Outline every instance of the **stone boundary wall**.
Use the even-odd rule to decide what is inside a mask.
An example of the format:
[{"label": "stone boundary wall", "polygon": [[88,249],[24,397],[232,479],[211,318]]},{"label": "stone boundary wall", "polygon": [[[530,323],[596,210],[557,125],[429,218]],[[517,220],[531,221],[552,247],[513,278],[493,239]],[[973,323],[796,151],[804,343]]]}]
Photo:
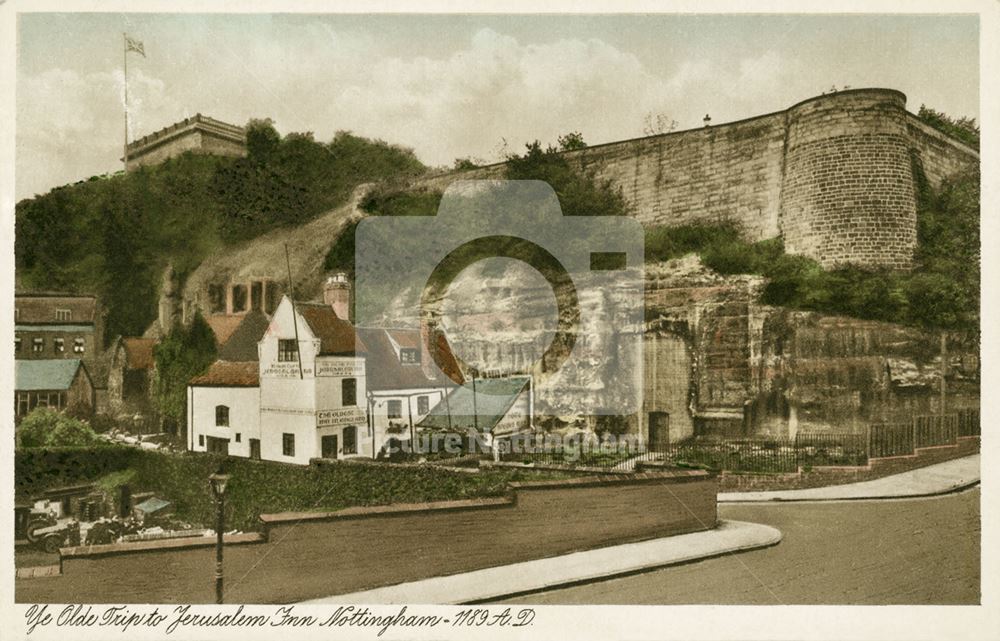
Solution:
[{"label": "stone boundary wall", "polygon": [[[965,166],[979,162],[978,152],[932,129],[906,110],[906,95],[891,89],[854,89],[811,98],[782,111],[730,123],[593,146],[563,153],[568,163],[620,188],[639,221],[648,226],[731,221],[741,225],[750,241],[783,236],[788,251],[812,257],[826,266],[844,264],[909,268],[916,240],[916,189],[913,167],[919,165],[933,186]],[[504,176],[503,163],[424,178],[416,184],[443,191],[455,179],[496,179]]]},{"label": "stone boundary wall", "polygon": [[[225,598],[228,603],[287,603],[568,553],[574,551],[715,528],[717,477],[702,470],[669,470],[653,472],[510,484],[510,496],[488,499],[350,508],[330,513],[309,512],[262,515],[264,533],[226,537],[225,557]],[[214,603],[214,539],[67,548],[61,550],[61,575],[16,580],[16,598],[19,602],[92,603]]]}]

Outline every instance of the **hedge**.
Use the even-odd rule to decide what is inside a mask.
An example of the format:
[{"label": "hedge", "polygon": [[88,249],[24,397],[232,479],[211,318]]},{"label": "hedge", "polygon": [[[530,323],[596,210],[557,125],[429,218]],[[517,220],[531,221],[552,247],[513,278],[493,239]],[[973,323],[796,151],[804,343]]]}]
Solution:
[{"label": "hedge", "polygon": [[214,506],[207,479],[210,474],[222,467],[232,476],[226,492],[226,521],[233,529],[252,530],[258,528],[258,514],[287,511],[330,510],[353,506],[378,505],[498,496],[506,493],[507,482],[565,475],[549,473],[544,475],[527,470],[487,470],[474,474],[452,471],[428,465],[404,466],[365,462],[344,462],[320,466],[297,466],[273,462],[255,461],[202,453],[169,453],[129,447],[114,446],[98,448],[45,448],[17,450],[15,457],[15,477],[18,496],[30,496],[48,487],[92,481],[115,471],[134,469],[133,491],[155,491],[157,495],[174,503],[177,518],[196,524],[209,525],[214,522]]}]

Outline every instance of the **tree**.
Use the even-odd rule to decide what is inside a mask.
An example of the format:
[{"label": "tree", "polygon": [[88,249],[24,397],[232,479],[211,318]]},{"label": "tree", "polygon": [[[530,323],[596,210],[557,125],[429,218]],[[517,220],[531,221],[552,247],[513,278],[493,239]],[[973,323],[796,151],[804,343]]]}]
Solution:
[{"label": "tree", "polygon": [[919,119],[942,132],[958,139],[977,150],[980,148],[980,128],[975,118],[965,117],[953,118],[942,112],[929,108],[922,104],[918,113]]},{"label": "tree", "polygon": [[49,408],[36,408],[22,420],[15,433],[15,441],[18,448],[68,446],[89,446],[103,442],[87,423]]},{"label": "tree", "polygon": [[586,148],[587,144],[583,139],[581,132],[570,132],[557,138],[560,151],[568,151]]},{"label": "tree", "polygon": [[539,180],[547,182],[557,194],[563,214],[569,216],[622,215],[627,214],[627,204],[620,190],[613,187],[610,180],[599,180],[590,172],[576,170],[571,166],[558,150],[550,146],[543,150],[539,141],[526,144],[526,152],[522,156],[513,155],[507,158],[507,178],[511,180]]},{"label": "tree", "polygon": [[654,114],[650,111],[644,118],[643,134],[647,136],[660,135],[674,131],[678,125],[677,121],[662,113]]},{"label": "tree", "polygon": [[249,158],[257,162],[263,163],[267,162],[271,155],[278,147],[282,138],[273,125],[273,121],[269,118],[263,119],[251,119],[246,126],[246,145]]},{"label": "tree", "polygon": [[216,344],[214,334],[200,313],[196,312],[195,316],[190,325],[186,326],[178,323],[164,339],[154,347],[154,357],[156,364],[153,386],[156,406],[162,416],[178,426],[186,426],[187,388],[190,379],[204,372],[216,358]]}]

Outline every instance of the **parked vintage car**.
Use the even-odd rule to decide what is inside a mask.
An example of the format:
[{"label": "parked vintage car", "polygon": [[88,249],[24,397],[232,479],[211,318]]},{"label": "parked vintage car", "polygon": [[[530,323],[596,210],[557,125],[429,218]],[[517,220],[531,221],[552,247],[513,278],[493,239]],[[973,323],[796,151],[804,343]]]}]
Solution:
[{"label": "parked vintage car", "polygon": [[36,528],[31,532],[35,539],[35,545],[45,551],[51,553],[55,553],[62,547],[80,545],[80,523],[75,520],[68,520],[49,526]]}]

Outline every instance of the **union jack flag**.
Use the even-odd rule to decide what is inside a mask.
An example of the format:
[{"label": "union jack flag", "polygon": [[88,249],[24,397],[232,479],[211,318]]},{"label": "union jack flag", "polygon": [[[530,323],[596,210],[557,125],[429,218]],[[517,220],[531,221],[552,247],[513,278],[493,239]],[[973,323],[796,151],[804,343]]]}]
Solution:
[{"label": "union jack flag", "polygon": [[126,33],[125,38],[125,44],[126,52],[132,51],[138,53],[144,57],[145,57],[144,46],[142,42],[130,37]]}]

